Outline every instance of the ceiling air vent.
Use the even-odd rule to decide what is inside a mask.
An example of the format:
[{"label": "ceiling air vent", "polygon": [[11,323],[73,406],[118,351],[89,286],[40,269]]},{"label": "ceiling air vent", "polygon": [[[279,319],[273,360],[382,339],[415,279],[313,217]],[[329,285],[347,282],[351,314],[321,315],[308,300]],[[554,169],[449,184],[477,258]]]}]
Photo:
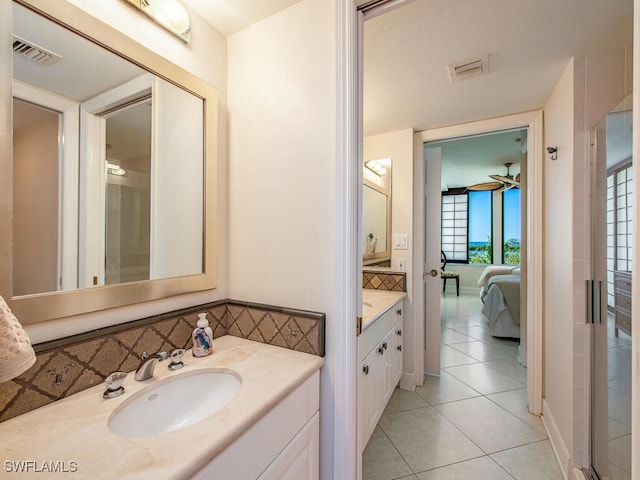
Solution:
[{"label": "ceiling air vent", "polygon": [[13,35],[13,52],[39,64],[47,66],[55,63],[61,60],[62,56],[21,38],[16,35]]},{"label": "ceiling air vent", "polygon": [[488,73],[488,56],[484,54],[484,56],[464,61],[451,64],[448,65],[448,70],[451,83],[458,81],[468,79]]}]

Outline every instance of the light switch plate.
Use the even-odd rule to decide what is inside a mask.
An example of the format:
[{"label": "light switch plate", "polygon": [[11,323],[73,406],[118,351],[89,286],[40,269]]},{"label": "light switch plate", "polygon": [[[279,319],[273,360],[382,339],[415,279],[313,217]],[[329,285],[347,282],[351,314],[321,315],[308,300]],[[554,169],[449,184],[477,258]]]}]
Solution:
[{"label": "light switch plate", "polygon": [[400,233],[396,234],[393,234],[393,248],[396,250],[404,250],[408,249],[408,234]]}]

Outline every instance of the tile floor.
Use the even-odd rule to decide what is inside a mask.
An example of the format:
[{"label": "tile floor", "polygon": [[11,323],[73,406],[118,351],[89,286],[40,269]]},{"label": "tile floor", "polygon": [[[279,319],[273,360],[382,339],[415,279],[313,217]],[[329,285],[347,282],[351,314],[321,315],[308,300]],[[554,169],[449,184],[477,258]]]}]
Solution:
[{"label": "tile floor", "polygon": [[601,451],[599,458],[604,460],[599,471],[611,480],[631,480],[631,401],[631,370],[632,362],[631,353],[632,345],[630,336],[621,331],[617,337],[615,336],[613,315],[609,313],[607,321],[607,373],[608,385],[607,398],[608,428],[608,445],[598,442],[596,449]]},{"label": "tile floor", "polygon": [[529,414],[526,407],[526,371],[516,360],[518,341],[493,338],[489,333],[486,319],[481,314],[481,303],[478,296],[461,294],[459,298],[449,293],[442,301],[442,322],[441,377],[425,377],[425,384],[414,392],[396,389],[363,455],[363,480],[461,480],[465,479],[520,480],[562,480],[562,476],[540,418]]}]

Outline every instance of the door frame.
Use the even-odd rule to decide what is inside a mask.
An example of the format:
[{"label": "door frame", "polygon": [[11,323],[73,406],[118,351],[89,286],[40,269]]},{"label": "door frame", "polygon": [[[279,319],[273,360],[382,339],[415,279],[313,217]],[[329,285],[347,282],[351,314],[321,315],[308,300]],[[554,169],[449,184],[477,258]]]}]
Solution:
[{"label": "door frame", "polygon": [[[415,132],[414,138],[414,246],[414,271],[413,294],[416,320],[421,318],[425,321],[415,321],[413,335],[417,338],[424,338],[426,327],[426,313],[424,286],[422,280],[425,259],[424,246],[424,176],[423,143],[516,128],[528,128],[528,158],[526,170],[527,185],[526,198],[527,222],[525,252],[526,260],[521,274],[527,278],[526,291],[526,310],[527,326],[523,335],[523,342],[526,346],[528,397],[529,412],[538,415],[542,414],[543,348],[543,250],[542,246],[543,236],[543,116],[542,111],[533,111],[451,126]],[[424,348],[416,352],[415,364],[424,365]],[[436,340],[430,345],[440,348],[440,338]]]}]

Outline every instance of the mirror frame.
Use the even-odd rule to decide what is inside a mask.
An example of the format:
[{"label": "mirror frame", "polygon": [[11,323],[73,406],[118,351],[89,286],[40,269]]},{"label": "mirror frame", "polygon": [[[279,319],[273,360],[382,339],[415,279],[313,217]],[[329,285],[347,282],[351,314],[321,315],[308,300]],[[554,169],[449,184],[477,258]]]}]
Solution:
[{"label": "mirror frame", "polygon": [[[214,289],[217,285],[217,159],[218,108],[217,89],[138,43],[131,38],[68,2],[45,0],[14,0],[0,3],[0,71],[11,73],[0,76],[0,169],[3,173],[0,177],[0,258],[9,260],[0,262],[0,293],[22,324],[28,324],[119,307],[188,293]],[[12,8],[14,1],[152,73],[190,92],[204,101],[204,158],[203,273],[194,275],[72,290],[52,292],[14,297],[12,293],[13,258],[12,254],[13,234],[12,230],[13,126],[12,95],[13,61],[12,41],[13,23]]]}]

